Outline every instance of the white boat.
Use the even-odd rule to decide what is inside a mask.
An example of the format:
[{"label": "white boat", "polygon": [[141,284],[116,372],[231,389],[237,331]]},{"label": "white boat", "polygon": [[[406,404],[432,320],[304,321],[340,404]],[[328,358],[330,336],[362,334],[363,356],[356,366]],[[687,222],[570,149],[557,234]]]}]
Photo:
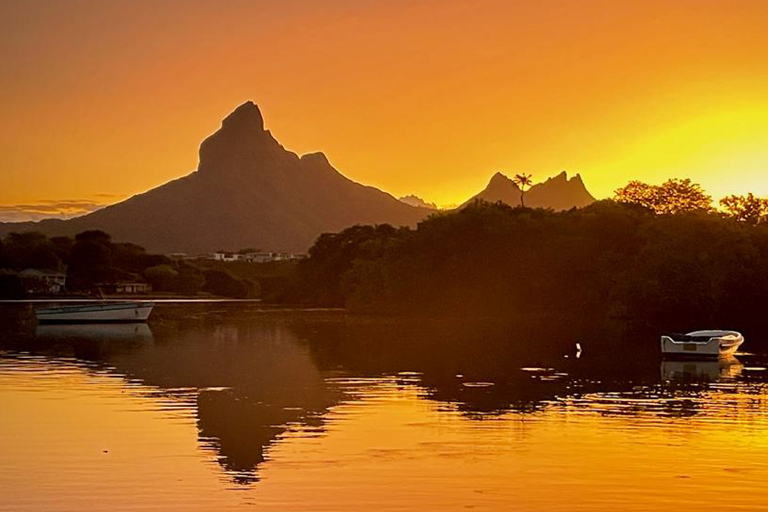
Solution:
[{"label": "white boat", "polygon": [[661,350],[664,355],[675,356],[718,357],[723,358],[732,356],[744,341],[743,337],[739,332],[723,330],[701,330],[682,334],[674,334],[661,336]]},{"label": "white boat", "polygon": [[110,302],[36,309],[35,313],[39,323],[74,323],[143,322],[147,321],[154,306],[153,302]]}]

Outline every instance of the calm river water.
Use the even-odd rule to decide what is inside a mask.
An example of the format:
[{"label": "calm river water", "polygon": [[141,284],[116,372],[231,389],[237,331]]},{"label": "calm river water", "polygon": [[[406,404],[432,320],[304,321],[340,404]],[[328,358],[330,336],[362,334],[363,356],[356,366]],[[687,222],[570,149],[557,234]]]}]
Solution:
[{"label": "calm river water", "polygon": [[[634,510],[768,510],[768,359],[756,352],[729,362],[661,362],[655,338],[626,351],[619,344],[554,332],[541,335],[490,322],[417,321],[350,317],[341,312],[273,310],[253,304],[159,304],[150,325],[82,326],[36,326],[29,306],[0,304],[0,511],[102,511],[107,510],[218,511],[247,509],[273,511]],[[574,346],[578,340],[584,349],[578,358]]]}]

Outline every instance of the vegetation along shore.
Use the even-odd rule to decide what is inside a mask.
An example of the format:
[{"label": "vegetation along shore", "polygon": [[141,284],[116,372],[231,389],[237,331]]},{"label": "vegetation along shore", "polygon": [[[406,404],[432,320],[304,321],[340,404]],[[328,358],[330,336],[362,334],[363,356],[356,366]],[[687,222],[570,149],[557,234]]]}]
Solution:
[{"label": "vegetation along shore", "polygon": [[85,231],[74,238],[48,237],[33,232],[7,235],[0,246],[0,295],[6,299],[27,296],[22,275],[25,269],[60,270],[66,277],[66,292],[85,293],[112,283],[136,281],[150,286],[154,293],[203,294],[328,307],[344,307],[353,312],[388,314],[467,315],[495,316],[526,321],[539,318],[578,319],[582,322],[597,323],[616,320],[638,327],[653,325],[657,329],[684,329],[690,326],[738,324],[747,330],[761,320],[757,309],[768,297],[768,201],[749,195],[723,198],[717,211],[702,188],[687,180],[670,180],[659,187],[633,181],[609,199],[561,212],[476,201],[454,211],[435,213],[414,228],[379,225],[360,225],[320,236],[305,259],[267,262],[217,261],[210,259],[181,259],[152,254],[133,244],[113,242],[105,232]]}]

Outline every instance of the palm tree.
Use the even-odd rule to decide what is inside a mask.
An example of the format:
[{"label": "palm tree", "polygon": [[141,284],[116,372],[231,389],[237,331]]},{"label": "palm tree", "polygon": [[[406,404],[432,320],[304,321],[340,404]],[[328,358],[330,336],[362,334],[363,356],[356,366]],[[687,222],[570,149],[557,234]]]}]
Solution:
[{"label": "palm tree", "polygon": [[524,195],[526,187],[530,187],[532,183],[532,175],[524,173],[516,174],[513,179],[513,182],[517,185],[521,192],[521,206],[525,209],[524,199]]}]

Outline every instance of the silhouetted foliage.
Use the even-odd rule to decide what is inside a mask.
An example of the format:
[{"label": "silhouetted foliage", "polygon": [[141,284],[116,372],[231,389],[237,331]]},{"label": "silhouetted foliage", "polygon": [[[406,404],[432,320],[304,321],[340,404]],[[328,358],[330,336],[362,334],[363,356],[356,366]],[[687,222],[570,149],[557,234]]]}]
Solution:
[{"label": "silhouetted foliage", "polygon": [[163,264],[147,268],[144,272],[144,277],[146,278],[147,282],[151,284],[154,291],[171,291],[175,289],[179,273],[170,266],[171,265]]},{"label": "silhouetted foliage", "polygon": [[166,257],[162,255],[152,254],[147,254],[143,247],[130,243],[118,243],[112,245],[112,250],[111,265],[129,272],[139,273],[148,268],[154,266],[170,264],[170,260]]},{"label": "silhouetted foliage", "polygon": [[[163,264],[150,267],[145,270],[143,275],[152,286],[153,291],[164,292],[174,292],[189,295],[193,295],[199,292],[205,284],[205,279],[202,272],[190,264],[180,263],[175,266],[168,264]],[[235,293],[241,293],[238,288]]]},{"label": "silhouetted foliage", "polygon": [[115,274],[111,264],[113,249],[110,236],[102,231],[92,230],[76,235],[67,271],[67,286],[72,290],[82,290],[94,288],[95,284],[113,282]]},{"label": "silhouetted foliage", "polygon": [[[143,247],[130,243],[114,243],[108,233],[97,230],[81,232],[73,239],[69,237],[48,237],[36,232],[12,233],[0,240],[0,270],[4,277],[0,281],[0,296],[18,299],[24,288],[31,293],[48,293],[48,287],[42,284],[25,282],[32,278],[17,275],[21,270],[32,269],[49,272],[66,272],[66,292],[91,293],[102,286],[123,282],[149,282],[155,291],[187,295],[193,295],[202,291],[230,297],[259,297],[261,279],[268,280],[271,294],[281,293],[288,276],[295,266],[295,262],[288,261],[264,263],[218,262],[202,259],[189,262],[182,260],[172,260],[164,255],[148,254]],[[206,285],[205,275],[210,271],[211,282]]]},{"label": "silhouetted foliage", "polygon": [[235,298],[246,298],[252,295],[257,295],[258,290],[254,289],[256,283],[250,283],[233,276],[229,271],[212,269],[204,271],[205,282],[203,290],[211,294]]},{"label": "silhouetted foliage", "polygon": [[377,226],[353,226],[339,233],[321,235],[309,251],[309,258],[300,263],[295,285],[302,290],[296,295],[291,295],[290,300],[311,302],[319,305],[332,306],[343,305],[347,294],[343,288],[342,279],[355,263],[363,264],[375,261],[389,249],[399,245],[403,237],[412,232],[406,228],[397,229],[387,225]]},{"label": "silhouetted foliage", "polygon": [[661,216],[634,204],[601,201],[583,209],[559,212],[478,202],[456,212],[433,215],[414,230],[379,226],[357,226],[333,235],[322,235],[300,267],[300,284],[291,299],[302,296],[310,302],[326,305],[346,306],[357,311],[497,316],[516,319],[571,317],[580,323],[615,320],[662,329],[679,329],[752,325],[764,316],[756,311],[768,298],[768,228],[752,226],[700,209]]},{"label": "silhouetted foliage", "polygon": [[201,291],[205,283],[205,279],[203,273],[197,268],[188,264],[180,263],[176,269],[178,273],[173,291],[187,295],[194,295]]},{"label": "silhouetted foliage", "polygon": [[524,173],[514,175],[513,182],[517,185],[520,190],[520,196],[521,206],[525,207],[524,197],[526,189],[532,185],[532,175]]},{"label": "silhouetted foliage", "polygon": [[757,224],[764,221],[768,212],[768,199],[756,197],[751,192],[744,196],[731,195],[720,200],[720,204],[728,215],[740,221],[752,224]]},{"label": "silhouetted foliage", "polygon": [[53,249],[59,259],[65,264],[69,262],[75,241],[69,237],[59,236],[57,237],[52,237],[49,239]]},{"label": "silhouetted foliage", "polygon": [[19,299],[25,298],[26,293],[21,281],[18,276],[14,271],[0,269],[0,299],[6,300]]},{"label": "silhouetted foliage", "polygon": [[700,185],[692,183],[690,179],[670,179],[659,186],[651,185],[638,181],[632,181],[624,187],[615,191],[614,197],[615,201],[622,203],[636,204],[647,208],[658,214],[671,214],[695,211],[711,211],[711,197],[704,192]]},{"label": "silhouetted foliage", "polygon": [[36,232],[27,232],[25,233],[10,233],[5,237],[3,245],[3,258],[8,268],[19,270],[30,268],[57,270],[62,267],[62,261],[57,254],[55,246],[43,234]]}]

